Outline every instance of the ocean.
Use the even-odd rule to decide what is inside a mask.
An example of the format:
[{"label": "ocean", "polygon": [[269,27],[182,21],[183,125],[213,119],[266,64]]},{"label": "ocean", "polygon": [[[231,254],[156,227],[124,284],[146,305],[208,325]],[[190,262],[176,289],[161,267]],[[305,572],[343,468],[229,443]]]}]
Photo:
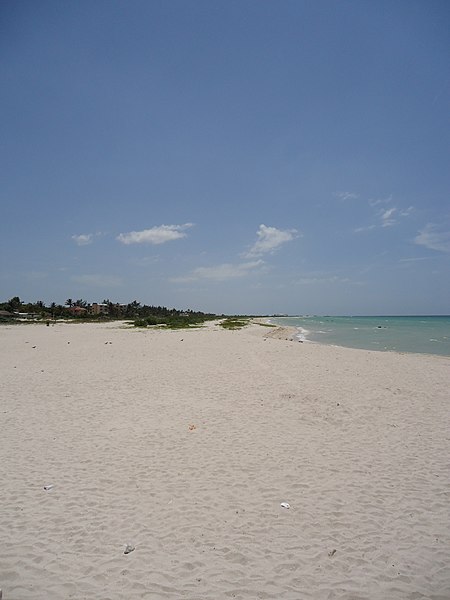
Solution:
[{"label": "ocean", "polygon": [[298,328],[298,338],[302,340],[347,347],[372,350],[421,353],[445,356],[450,356],[450,316],[369,316],[353,317],[349,316],[335,317],[301,316],[303,317],[270,317],[270,323],[294,327]]}]

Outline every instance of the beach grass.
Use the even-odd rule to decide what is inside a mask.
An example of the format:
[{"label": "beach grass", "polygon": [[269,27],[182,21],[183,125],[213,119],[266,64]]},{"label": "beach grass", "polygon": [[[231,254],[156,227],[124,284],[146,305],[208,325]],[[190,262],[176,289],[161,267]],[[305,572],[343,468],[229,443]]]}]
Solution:
[{"label": "beach grass", "polygon": [[221,322],[220,325],[225,329],[233,330],[236,329],[240,329],[248,325],[249,325],[250,321],[249,319],[237,318],[232,317],[234,318],[228,318]]}]

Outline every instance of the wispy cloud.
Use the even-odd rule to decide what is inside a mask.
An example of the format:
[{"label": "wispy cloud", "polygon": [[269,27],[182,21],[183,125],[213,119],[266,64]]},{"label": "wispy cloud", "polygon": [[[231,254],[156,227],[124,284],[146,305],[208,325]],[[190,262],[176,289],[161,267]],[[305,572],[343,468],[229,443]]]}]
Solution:
[{"label": "wispy cloud", "polygon": [[98,274],[83,274],[85,275],[72,276],[71,279],[74,282],[83,285],[95,286],[104,287],[116,287],[122,285],[122,281],[121,278],[113,276]]},{"label": "wispy cloud", "polygon": [[264,265],[264,260],[257,260],[237,264],[225,263],[219,265],[207,267],[199,267],[193,270],[189,275],[175,278],[172,278],[171,281],[176,283],[194,281],[202,279],[206,279],[220,281],[239,278],[249,275],[253,271],[257,270]]},{"label": "wispy cloud", "polygon": [[86,234],[72,235],[71,238],[78,246],[82,246],[91,244],[93,242],[94,236],[96,234],[90,233]]},{"label": "wispy cloud", "polygon": [[304,277],[297,280],[296,281],[297,284],[304,285],[331,284],[329,283],[350,283],[350,279],[348,278],[336,276],[329,276],[325,277]]},{"label": "wispy cloud", "polygon": [[450,253],[450,231],[442,231],[436,224],[429,223],[423,228],[415,238],[414,242],[419,245],[425,246],[426,248],[441,252]]},{"label": "wispy cloud", "polygon": [[380,215],[381,219],[381,226],[384,227],[389,227],[393,226],[396,222],[396,218],[394,218],[394,216],[397,211],[398,210],[394,207],[387,210],[385,210],[381,211]]},{"label": "wispy cloud", "polygon": [[409,258],[403,258],[399,259],[398,263],[414,263],[423,261],[430,260],[431,257],[413,257]]},{"label": "wispy cloud", "polygon": [[376,228],[376,226],[375,224],[371,224],[371,225],[359,227],[354,229],[354,233],[360,233],[372,230]]},{"label": "wispy cloud", "polygon": [[187,223],[180,225],[162,225],[140,231],[134,231],[119,234],[116,239],[122,243],[127,245],[132,244],[148,244],[157,245],[172,241],[186,237],[185,230],[193,226],[193,223]]},{"label": "wispy cloud", "polygon": [[389,196],[380,198],[372,198],[368,200],[368,202],[371,207],[375,207],[384,204],[389,204],[392,200],[392,195]]},{"label": "wispy cloud", "polygon": [[185,276],[172,278],[169,280],[176,283],[203,280],[223,281],[246,277],[253,273],[262,271],[266,263],[261,257],[275,252],[281,245],[294,239],[298,236],[296,229],[283,230],[261,224],[257,232],[257,240],[249,250],[241,255],[246,261],[235,263],[230,262],[206,267],[197,267]]},{"label": "wispy cloud", "polygon": [[347,200],[351,200],[358,199],[359,195],[355,193],[346,191],[342,191],[340,192],[335,192],[335,196],[341,200],[345,201]]},{"label": "wispy cloud", "polygon": [[414,210],[415,210],[413,206],[410,206],[406,209],[400,210],[399,213],[400,216],[405,217],[409,216],[410,214],[414,212]]},{"label": "wispy cloud", "polygon": [[293,240],[298,237],[298,233],[296,229],[284,230],[278,229],[274,227],[269,227],[261,224],[257,232],[257,240],[247,253],[243,255],[248,258],[254,258],[262,256],[267,253],[272,253],[283,244]]},{"label": "wispy cloud", "polygon": [[392,226],[397,223],[400,218],[408,217],[414,210],[414,206],[410,206],[406,209],[398,209],[396,206],[386,210],[381,210],[380,214],[382,227],[388,227]]},{"label": "wispy cloud", "polygon": [[92,244],[94,242],[95,238],[105,235],[105,233],[100,231],[93,233],[82,234],[76,235],[72,235],[71,238],[78,246],[83,246]]},{"label": "wispy cloud", "polygon": [[380,227],[385,228],[394,226],[403,218],[408,217],[414,211],[414,207],[410,206],[405,209],[398,208],[397,206],[392,206],[388,208],[385,206],[392,202],[392,195],[384,198],[369,199],[368,204],[373,208],[378,207],[373,217],[376,222],[370,224],[365,226],[361,226],[353,229],[353,233],[360,233],[369,231]]}]

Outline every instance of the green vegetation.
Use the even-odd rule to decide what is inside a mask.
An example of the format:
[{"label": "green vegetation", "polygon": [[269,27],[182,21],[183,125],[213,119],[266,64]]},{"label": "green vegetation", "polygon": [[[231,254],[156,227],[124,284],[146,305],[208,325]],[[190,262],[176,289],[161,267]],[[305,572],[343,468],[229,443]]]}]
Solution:
[{"label": "green vegetation", "polygon": [[246,326],[250,323],[250,319],[249,318],[237,317],[230,317],[221,322],[220,324],[223,328],[231,330],[240,329]]},{"label": "green vegetation", "polygon": [[184,313],[180,314],[174,314],[167,316],[150,315],[146,318],[136,319],[133,324],[137,327],[158,326],[162,326],[169,329],[180,329],[200,326],[206,321],[217,317],[213,315],[205,315],[201,313]]},{"label": "green vegetation", "polygon": [[213,314],[199,311],[183,310],[161,306],[143,305],[136,301],[126,304],[115,303],[108,299],[99,304],[91,304],[81,299],[77,300],[67,299],[64,306],[53,302],[47,306],[42,300],[32,303],[26,303],[17,296],[0,304],[0,322],[33,321],[41,320],[49,322],[59,319],[69,320],[75,322],[121,320],[133,321],[136,326],[141,327],[160,325],[169,328],[181,328],[197,326],[208,320],[218,318]]},{"label": "green vegetation", "polygon": [[[49,323],[61,319],[75,323],[119,320],[126,321],[136,327],[161,327],[167,329],[182,329],[202,326],[207,321],[222,318],[220,325],[224,328],[230,330],[240,329],[248,325],[253,317],[249,315],[239,315],[229,316],[190,310],[182,310],[152,305],[143,305],[135,300],[127,304],[122,304],[106,299],[102,302],[91,304],[82,299],[74,300],[68,297],[64,306],[53,302],[47,306],[43,301],[31,302],[25,302],[16,296],[5,302],[0,302],[0,323],[8,323],[30,321],[41,321]],[[258,324],[265,327],[275,327],[275,325],[264,323]]]}]

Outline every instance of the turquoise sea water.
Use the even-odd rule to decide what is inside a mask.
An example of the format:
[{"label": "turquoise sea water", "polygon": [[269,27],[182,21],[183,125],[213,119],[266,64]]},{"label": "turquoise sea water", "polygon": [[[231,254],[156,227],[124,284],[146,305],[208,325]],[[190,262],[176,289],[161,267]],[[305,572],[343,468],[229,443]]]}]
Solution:
[{"label": "turquoise sea water", "polygon": [[316,342],[348,347],[374,350],[421,353],[450,356],[450,316],[399,316],[329,317],[305,316],[307,317],[274,317],[269,320],[272,324],[286,325],[298,328],[299,332],[299,338]]}]

